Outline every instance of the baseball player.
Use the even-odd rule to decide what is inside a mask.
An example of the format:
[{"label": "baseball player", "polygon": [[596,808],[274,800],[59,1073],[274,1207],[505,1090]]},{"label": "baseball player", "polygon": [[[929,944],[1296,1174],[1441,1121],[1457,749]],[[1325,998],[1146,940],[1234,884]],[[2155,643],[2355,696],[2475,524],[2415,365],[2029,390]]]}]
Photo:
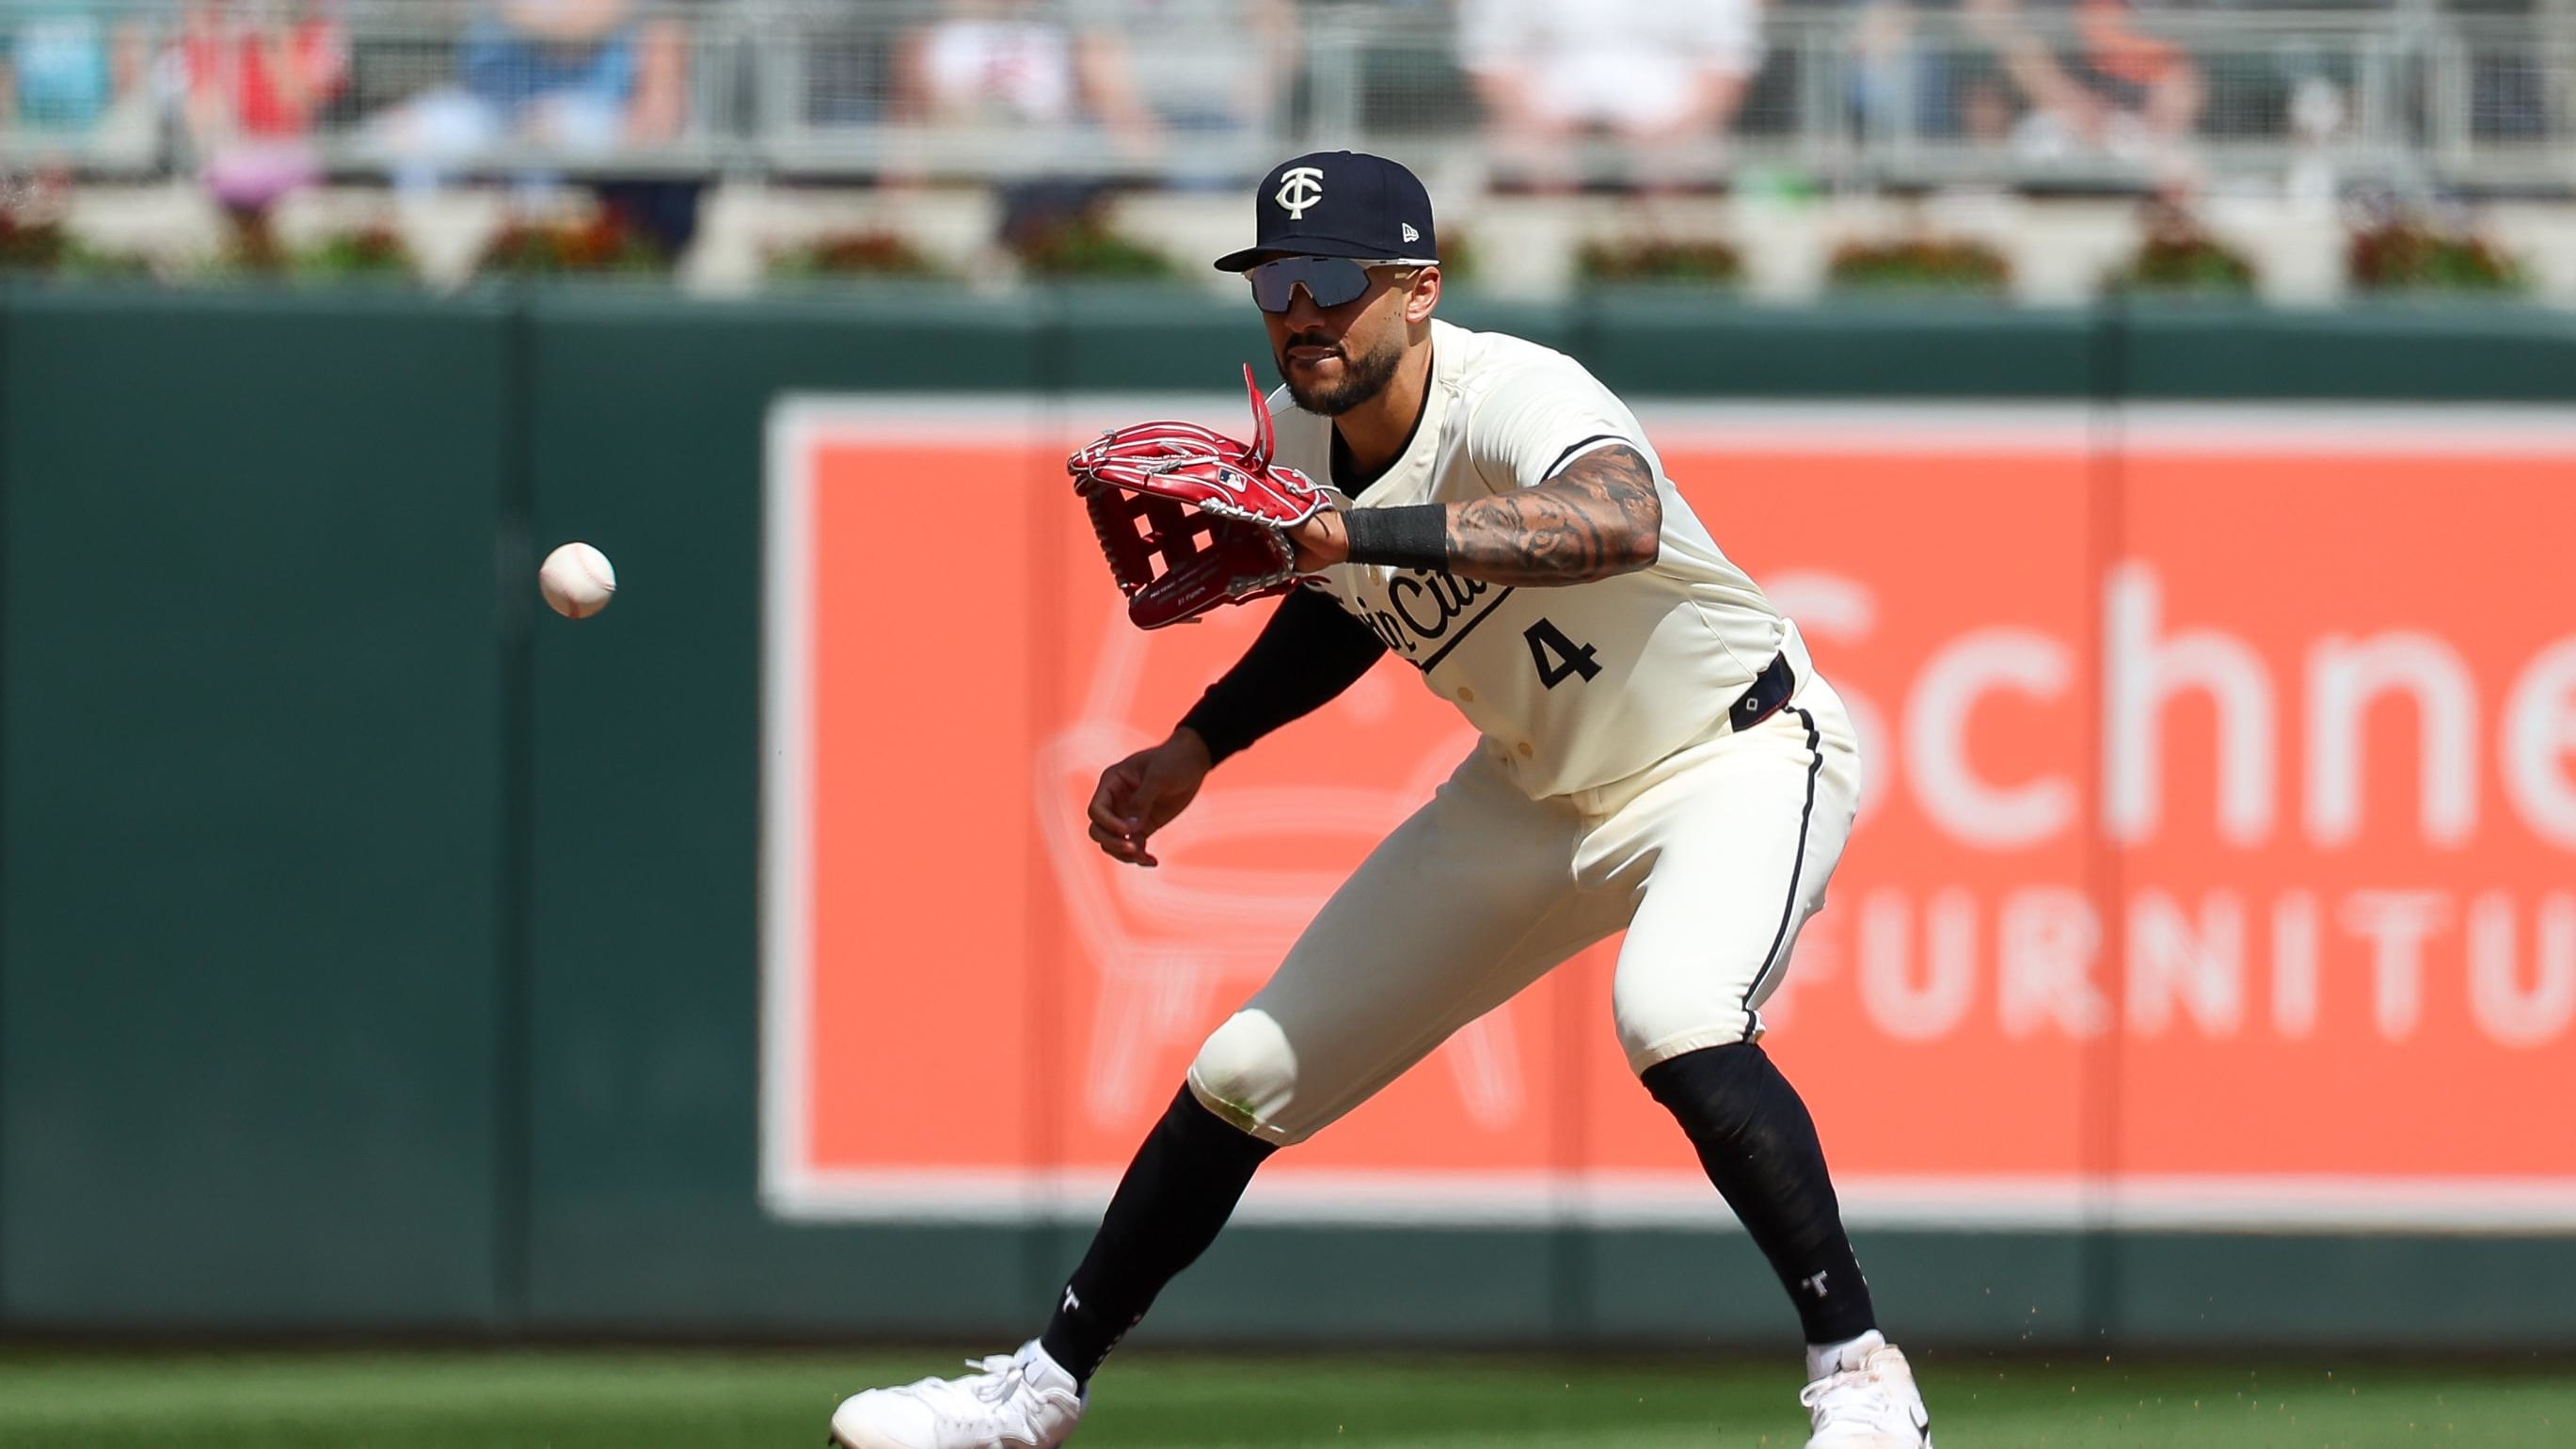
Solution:
[{"label": "baseball player", "polygon": [[1689,1139],[1712,1182],[1771,1263],[1805,1330],[1812,1449],[1929,1449],[1929,1421],[1905,1358],[1880,1335],[1809,1112],[1761,1045],[1761,1013],[1840,856],[1857,808],[1859,765],[1851,722],[1790,624],[1719,550],[1670,482],[1631,411],[1566,355],[1434,320],[1442,287],[1431,207],[1420,181],[1391,160],[1336,151],[1283,162],[1260,185],[1256,244],[1215,264],[1247,276],[1285,385],[1267,403],[1279,462],[1330,488],[1325,505],[1283,531],[1299,577],[1255,643],[1161,743],[1107,767],[1089,806],[1090,837],[1116,861],[1152,868],[1152,837],[1188,807],[1215,765],[1333,698],[1393,653],[1478,728],[1478,747],[1327,902],[1268,983],[1207,1039],[1173,1102],[1137,1153],[1042,1335],[972,1375],[856,1394],[832,1416],[832,1436],[846,1449],[1053,1449],[1075,1430],[1092,1376],[1165,1285],[1209,1246],[1265,1158],[1326,1128],[1471,1022],[1586,946],[1623,930],[1611,1006],[1628,1062]]}]

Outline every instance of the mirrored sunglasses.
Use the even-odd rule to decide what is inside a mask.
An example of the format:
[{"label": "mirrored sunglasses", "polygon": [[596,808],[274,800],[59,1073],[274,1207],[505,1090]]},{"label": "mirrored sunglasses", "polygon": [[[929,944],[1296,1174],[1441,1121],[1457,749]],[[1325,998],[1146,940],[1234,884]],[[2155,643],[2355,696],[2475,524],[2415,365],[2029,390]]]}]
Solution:
[{"label": "mirrored sunglasses", "polygon": [[1288,311],[1295,288],[1303,285],[1319,309],[1329,309],[1350,303],[1365,295],[1369,287],[1369,266],[1429,264],[1403,259],[1368,261],[1358,259],[1292,256],[1256,265],[1246,271],[1258,308],[1272,314]]}]

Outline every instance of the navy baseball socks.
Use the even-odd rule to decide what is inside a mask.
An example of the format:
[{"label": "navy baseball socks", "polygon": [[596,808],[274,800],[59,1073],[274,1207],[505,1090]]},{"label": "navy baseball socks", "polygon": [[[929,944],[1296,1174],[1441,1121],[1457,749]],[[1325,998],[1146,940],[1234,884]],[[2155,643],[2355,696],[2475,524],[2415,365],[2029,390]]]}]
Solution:
[{"label": "navy baseball socks", "polygon": [[[1867,1286],[1846,1233],[1813,1121],[1794,1089],[1758,1045],[1743,1043],[1704,1049],[1658,1064],[1641,1076],[1650,1093],[1677,1119],[1718,1191],[1747,1227],[1797,1309],[1809,1348],[1809,1384],[1801,1396],[1816,1425],[1810,1445],[1831,1449],[1909,1449],[1930,1444],[1929,1424],[1904,1357],[1878,1334]],[[1184,1087],[1149,1134],[1128,1169],[1084,1257],[1067,1282],[1044,1334],[1022,1352],[1035,1368],[1066,1374],[1078,1396],[1120,1339],[1145,1315],[1163,1288],[1213,1244],[1259,1167],[1276,1149],[1216,1117]]]},{"label": "navy baseball socks", "polygon": [[1810,1346],[1841,1346],[1876,1329],[1870,1296],[1842,1222],[1818,1134],[1800,1097],[1759,1045],[1747,1042],[1697,1050],[1652,1066],[1640,1077],[1650,1093],[1678,1120],[1714,1186],[1744,1224],[1795,1305]]},{"label": "navy baseball socks", "polygon": [[[1876,1329],[1869,1292],[1843,1226],[1817,1132],[1796,1091],[1758,1045],[1746,1043],[1703,1049],[1657,1064],[1642,1075],[1648,1091],[1676,1117],[1718,1191],[1747,1227],[1797,1308],[1809,1345],[1838,1348]],[[1217,1118],[1183,1088],[1141,1146],[1039,1342],[1076,1379],[1087,1382],[1120,1338],[1143,1316],[1165,1285],[1198,1258],[1221,1231],[1257,1169],[1276,1148]]]},{"label": "navy baseball socks", "polygon": [[1906,1359],[1877,1332],[1870,1296],[1845,1230],[1813,1120],[1793,1088],[1758,1045],[1747,1042],[1702,1049],[1659,1063],[1642,1074],[1642,1082],[1684,1129],[1711,1180],[1769,1261],[1800,1316],[1807,1344],[1808,1383],[1799,1396],[1814,1428],[1807,1449],[1931,1449],[1930,1421]]},{"label": "navy baseball socks", "polygon": [[1259,1166],[1277,1149],[1211,1114],[1184,1086],[1139,1150],[1114,1195],[1097,1234],[1064,1289],[1040,1343],[1047,1355],[1085,1385],[1119,1340],[1143,1317],[1163,1288],[1203,1253],[1223,1228]]}]

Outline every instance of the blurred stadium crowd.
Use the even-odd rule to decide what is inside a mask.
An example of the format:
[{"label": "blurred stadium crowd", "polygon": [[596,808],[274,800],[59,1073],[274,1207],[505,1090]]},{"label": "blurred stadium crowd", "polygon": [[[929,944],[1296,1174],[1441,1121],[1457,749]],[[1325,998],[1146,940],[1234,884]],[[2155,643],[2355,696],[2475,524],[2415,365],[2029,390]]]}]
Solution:
[{"label": "blurred stadium crowd", "polygon": [[1283,149],[1318,141],[1470,154],[1489,180],[1505,186],[1709,187],[1758,162],[1866,185],[1974,176],[2028,186],[2144,186],[2291,172],[2323,158],[2405,179],[2562,188],[2575,178],[2576,0],[2342,3],[2136,0],[869,0],[0,0],[0,134],[11,162],[110,175],[196,165],[219,190],[255,190],[326,171],[372,170],[411,185],[463,171],[542,164],[584,170],[809,172],[895,180],[1055,171],[1113,174],[1180,185],[1239,181]]},{"label": "blurred stadium crowd", "polygon": [[1448,195],[1916,194],[1963,186],[2031,195],[2522,197],[2576,197],[2576,0],[1117,0],[0,0],[0,202],[63,186],[194,178],[227,212],[254,216],[296,190],[332,180],[421,195],[466,179],[527,193],[570,181],[650,183],[687,199],[711,179],[825,183],[867,188],[1068,182],[1187,193],[1239,186],[1280,154],[1347,145],[1406,156]]}]

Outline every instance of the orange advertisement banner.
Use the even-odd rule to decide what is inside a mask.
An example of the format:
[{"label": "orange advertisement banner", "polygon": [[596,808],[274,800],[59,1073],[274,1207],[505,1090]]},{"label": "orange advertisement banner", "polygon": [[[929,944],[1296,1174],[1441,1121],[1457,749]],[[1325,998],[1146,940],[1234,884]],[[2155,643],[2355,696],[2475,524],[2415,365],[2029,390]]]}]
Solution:
[{"label": "orange advertisement banner", "polygon": [[[2576,532],[2576,424],[2499,410],[2033,410],[1672,407],[1643,413],[1669,472],[1722,545],[1796,620],[1863,731],[1866,802],[1851,848],[1771,1007],[1769,1044],[1815,1109],[1854,1219],[1972,1225],[2576,1227],[2576,899],[2576,626],[2565,553]],[[1260,983],[1326,893],[1470,748],[1467,726],[1396,664],[1221,769],[1145,871],[1113,865],[1083,838],[1082,806],[1102,765],[1159,737],[1258,631],[1266,606],[1147,636],[1129,627],[1061,469],[1064,453],[1108,423],[1177,415],[1225,426],[1239,401],[1216,396],[1053,407],[1010,401],[782,403],[770,430],[763,1195],[790,1218],[1026,1218],[1095,1212],[1205,1035]],[[1679,1135],[1627,1074],[1609,1024],[1610,942],[1472,1027],[1350,1118],[1266,1167],[1244,1215],[1298,1221],[1723,1222]],[[953,546],[922,538],[927,498],[959,533]]]}]

